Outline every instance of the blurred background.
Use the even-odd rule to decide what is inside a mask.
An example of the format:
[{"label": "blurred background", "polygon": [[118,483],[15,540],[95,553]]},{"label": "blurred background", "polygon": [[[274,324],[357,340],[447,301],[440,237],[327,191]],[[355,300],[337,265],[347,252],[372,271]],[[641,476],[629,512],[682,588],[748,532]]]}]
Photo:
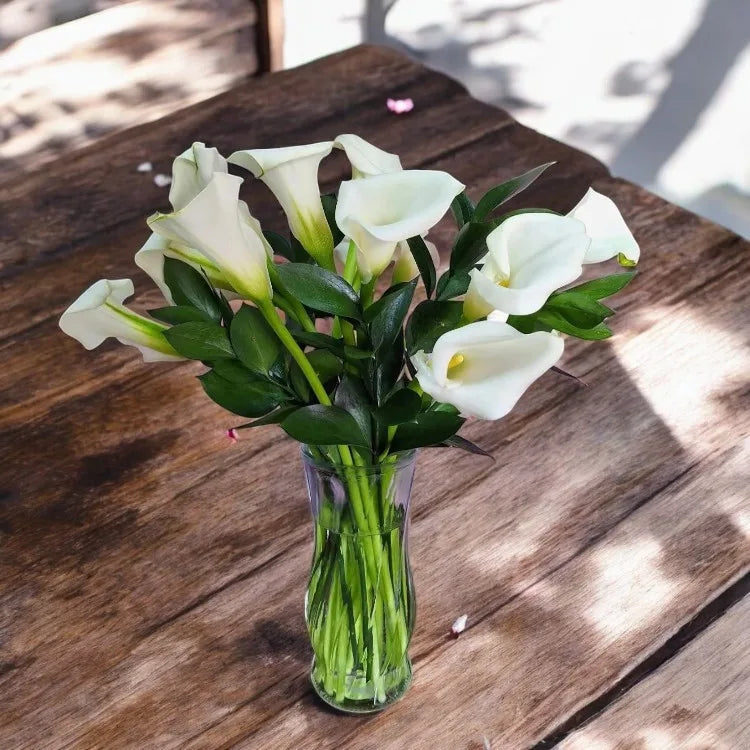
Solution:
[{"label": "blurred background", "polygon": [[20,170],[29,170],[115,130],[151,120],[223,91],[247,76],[298,65],[364,41],[389,45],[461,81],[475,97],[505,108],[522,123],[597,156],[619,174],[750,238],[750,0],[256,0],[0,0],[0,186]]}]

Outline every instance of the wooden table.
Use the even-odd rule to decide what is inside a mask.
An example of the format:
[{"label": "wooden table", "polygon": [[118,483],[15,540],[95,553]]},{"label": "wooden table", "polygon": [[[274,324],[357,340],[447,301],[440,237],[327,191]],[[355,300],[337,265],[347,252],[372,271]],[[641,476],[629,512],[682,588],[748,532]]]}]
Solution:
[{"label": "wooden table", "polygon": [[[507,114],[475,101],[456,83],[384,49],[362,47],[254,82],[150,125],[126,131],[4,188],[0,202],[2,249],[2,450],[0,512],[0,748],[481,748],[485,736],[494,748],[561,747],[568,748],[750,748],[750,656],[748,652],[750,537],[748,353],[750,246],[737,236],[610,175],[597,160],[517,125]],[[640,276],[617,300],[616,335],[608,344],[568,341],[564,364],[590,387],[548,373],[503,422],[472,424],[465,433],[495,454],[497,463],[459,453],[424,451],[419,461],[411,545],[420,613],[411,650],[417,675],[405,700],[371,719],[339,716],[321,708],[308,685],[309,650],[301,605],[311,550],[311,532],[297,448],[270,426],[232,446],[222,431],[235,420],[201,395],[194,365],[143,365],[135,351],[112,343],[91,354],[57,330],[58,314],[95,279],[135,276],[138,309],[158,306],[158,294],[131,262],[146,236],[145,216],[166,204],[167,192],[135,167],[147,160],[166,173],[172,157],[197,138],[222,149],[313,142],[348,130],[401,154],[406,166],[446,169],[468,185],[473,195],[544,160],[560,163],[524,196],[524,203],[568,210],[590,184],[616,199],[643,248]],[[262,186],[253,184],[248,199],[267,227],[281,227],[280,213]],[[334,157],[321,166],[324,189],[348,172],[344,158]],[[416,103],[408,117],[388,113],[385,98],[408,96]],[[470,627],[456,641],[446,636],[454,618],[466,613]],[[448,238],[447,221],[435,234],[439,244]]]}]

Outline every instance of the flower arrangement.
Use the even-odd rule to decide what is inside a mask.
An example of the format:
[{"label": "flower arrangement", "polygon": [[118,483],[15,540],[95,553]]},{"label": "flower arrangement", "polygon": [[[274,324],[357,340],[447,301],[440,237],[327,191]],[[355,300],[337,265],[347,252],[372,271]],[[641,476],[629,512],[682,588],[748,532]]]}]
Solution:
[{"label": "flower arrangement", "polygon": [[[468,418],[495,420],[507,415],[528,387],[562,357],[565,335],[592,340],[608,338],[611,309],[601,301],[622,289],[634,276],[632,269],[576,284],[586,265],[618,258],[622,265],[635,266],[640,250],[613,201],[590,189],[566,216],[538,208],[502,213],[503,204],[530,185],[551,165],[547,163],[492,188],[474,204],[458,180],[443,171],[402,169],[400,159],[349,133],[330,141],[297,147],[241,150],[227,158],[198,142],[174,160],[169,200],[173,210],[147,218],[152,233],[134,259],[160,289],[167,304],[142,316],[124,305],[135,289],[131,280],[98,280],[61,315],[60,328],[90,350],[111,336],[140,350],[145,361],[196,359],[208,368],[199,378],[207,397],[234,414],[250,419],[236,431],[274,423],[301,444],[315,523],[314,557],[305,607],[315,657],[311,679],[321,697],[338,707],[356,711],[380,709],[403,693],[412,675],[407,650],[414,621],[413,590],[406,546],[407,515],[415,449],[433,446],[485,452],[457,433]],[[250,172],[271,190],[286,214],[290,235],[263,230],[239,194],[243,179],[228,172],[230,163]],[[320,195],[318,165],[334,148],[344,150],[353,171],[334,194]],[[450,209],[457,227],[448,267],[438,279],[439,256],[426,235]],[[420,281],[425,299],[412,305]]]}]

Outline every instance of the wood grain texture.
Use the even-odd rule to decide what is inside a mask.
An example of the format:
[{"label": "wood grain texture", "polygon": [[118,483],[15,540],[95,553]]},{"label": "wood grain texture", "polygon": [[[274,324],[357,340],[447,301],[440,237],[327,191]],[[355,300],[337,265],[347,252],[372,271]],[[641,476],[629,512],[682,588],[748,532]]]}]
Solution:
[{"label": "wood grain texture", "polygon": [[[609,174],[598,161],[521,127],[503,113],[471,100],[458,85],[389,51],[364,47],[254,82],[148,127],[134,129],[77,154],[72,161],[14,184],[0,197],[2,270],[0,412],[4,461],[0,466],[0,748],[480,747],[484,734],[499,748],[523,748],[547,735],[647,656],[749,566],[745,437],[748,433],[748,243]],[[406,165],[448,169],[474,194],[539,162],[557,158],[559,165],[521,203],[568,210],[590,184],[615,198],[644,249],[640,277],[617,298],[616,338],[600,346],[569,340],[564,365],[587,381],[587,389],[549,373],[502,423],[473,423],[465,433],[494,453],[497,463],[445,452],[424,452],[419,461],[412,545],[419,613],[413,647],[417,679],[406,699],[379,718],[335,717],[315,703],[306,679],[310,656],[301,609],[310,549],[308,512],[294,445],[268,426],[232,447],[221,433],[237,420],[206,400],[194,378],[199,366],[144,366],[132,351],[111,343],[90,354],[58,332],[55,319],[81,288],[97,278],[132,275],[132,255],[148,235],[142,220],[167,198],[133,169],[140,160],[178,153],[195,137],[229,149],[329,138],[354,131],[401,155]],[[252,184],[246,194],[265,226],[278,226],[280,214],[264,191]],[[386,97],[418,91],[421,99],[409,117],[394,117],[384,107]],[[342,158],[323,162],[321,181],[329,187],[348,171]],[[158,297],[137,274],[137,308],[154,307]],[[466,612],[471,626],[457,642],[446,637],[451,621]],[[444,252],[450,225],[444,221],[433,234]]]},{"label": "wood grain texture", "polygon": [[[0,79],[4,82],[0,123],[4,135],[0,146],[0,182],[9,182],[20,172],[41,169],[41,165],[110,133],[151,121],[227,89],[259,70],[257,40],[266,39],[255,4],[247,0],[128,0],[77,19],[30,34],[0,52]],[[186,75],[185,61],[190,60],[190,76]]]},{"label": "wood grain texture", "polygon": [[561,744],[561,750],[628,750],[656,748],[667,750],[726,750],[750,747],[750,715],[747,710],[750,700],[750,652],[747,647],[747,633],[750,626],[750,599],[745,598],[674,658],[591,723]]}]

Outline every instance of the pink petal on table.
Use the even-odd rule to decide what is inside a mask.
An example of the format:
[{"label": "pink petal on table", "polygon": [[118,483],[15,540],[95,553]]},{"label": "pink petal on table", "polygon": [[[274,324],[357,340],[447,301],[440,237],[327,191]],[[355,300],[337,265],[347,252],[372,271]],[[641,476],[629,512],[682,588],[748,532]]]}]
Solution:
[{"label": "pink petal on table", "polygon": [[468,618],[468,616],[464,614],[457,618],[454,622],[451,628],[451,634],[456,637],[465,630]]},{"label": "pink petal on table", "polygon": [[238,442],[238,434],[236,429],[231,428],[226,431],[225,435],[233,444]]},{"label": "pink petal on table", "polygon": [[388,98],[386,103],[388,110],[396,114],[403,114],[412,111],[414,107],[414,103],[411,98],[403,99],[396,99]]}]

